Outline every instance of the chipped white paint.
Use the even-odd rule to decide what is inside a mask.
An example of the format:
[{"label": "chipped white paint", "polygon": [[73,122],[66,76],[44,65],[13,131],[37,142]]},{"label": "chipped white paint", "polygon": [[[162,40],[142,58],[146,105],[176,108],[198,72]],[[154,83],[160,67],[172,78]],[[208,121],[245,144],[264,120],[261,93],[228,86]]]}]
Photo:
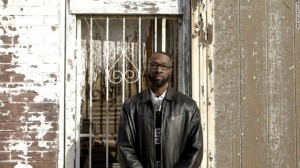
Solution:
[{"label": "chipped white paint", "polygon": [[32,158],[28,156],[27,157],[29,147],[33,144],[31,142],[27,142],[22,140],[14,141],[10,140],[9,143],[11,144],[7,147],[4,147],[5,151],[20,151],[24,153],[17,156],[25,160],[23,161],[18,161],[18,164],[13,168],[32,168],[32,166],[28,164],[28,159]]},{"label": "chipped white paint", "polygon": [[[200,80],[202,84],[200,85],[205,86],[200,91],[204,93],[201,97],[202,102],[200,106],[202,111],[202,116],[206,123],[206,127],[207,127],[205,131],[206,137],[204,137],[204,143],[206,143],[206,158],[203,160],[204,164],[200,167],[207,168],[205,167],[215,168],[216,149],[215,146],[215,114],[214,112],[215,106],[213,102],[214,100],[214,85],[212,80],[212,73],[214,69],[214,65],[212,61],[213,55],[215,51],[214,50],[215,41],[214,34],[215,23],[214,18],[214,1],[203,1],[203,6],[201,10],[204,30],[207,32],[209,27],[211,29],[210,31],[212,40],[211,44],[207,45],[208,44],[203,44],[200,54],[201,60],[201,66],[200,68],[201,78]],[[206,42],[209,34],[206,33],[205,38]],[[209,69],[213,70],[210,73]],[[211,61],[210,65],[207,63]]]},{"label": "chipped white paint", "polygon": [[[69,168],[74,168],[75,159],[76,135],[76,127],[77,127],[75,119],[77,110],[76,105],[76,87],[77,89],[76,62],[78,60],[74,59],[77,58],[76,53],[76,16],[72,15],[68,12],[66,12],[66,45],[65,66],[66,72],[65,85],[69,87],[65,87],[65,125],[68,126],[65,132],[64,141],[64,148],[65,146],[64,153],[64,167]],[[69,5],[66,5],[66,11],[70,10]],[[83,80],[80,77],[79,81]]]},{"label": "chipped white paint", "polygon": [[[50,147],[50,146],[48,142],[44,141],[38,141],[38,146],[42,148],[48,149],[49,151]],[[56,149],[56,147],[52,146],[51,147],[52,149]]]},{"label": "chipped white paint", "polygon": [[49,132],[50,129],[53,128],[51,124],[53,123],[46,123],[45,118],[46,117],[42,115],[40,116],[31,116],[29,119],[29,121],[36,122],[36,121],[40,122],[40,124],[32,125],[28,127],[28,130],[32,131],[36,131],[38,132],[38,136],[37,134],[36,139],[44,140],[43,139],[43,138],[47,132]]},{"label": "chipped white paint", "polygon": [[[57,23],[49,23],[52,25],[56,25],[60,27],[59,31],[60,37],[59,42],[61,45],[59,52],[60,57],[58,58],[57,59],[60,62],[59,67],[60,67],[58,80],[60,80],[59,88],[59,94],[54,96],[57,96],[59,101],[59,113],[58,118],[59,116],[58,123],[59,127],[58,144],[59,149],[58,152],[58,168],[62,168],[65,167],[65,145],[64,147],[65,141],[64,142],[65,134],[65,89],[66,79],[65,75],[66,73],[65,69],[66,65],[66,37],[65,39],[66,31],[65,27],[66,25],[66,0],[58,0],[60,9],[59,17],[55,17],[53,21]],[[46,147],[44,148],[49,149],[51,147],[44,142],[41,141],[37,144],[41,147]],[[47,18],[45,22],[49,21],[52,19]],[[57,58],[48,57],[54,59],[56,59]],[[49,98],[49,91],[48,93],[48,100]],[[44,61],[48,61],[45,58]],[[58,25],[58,21],[59,19],[59,23]]]},{"label": "chipped white paint", "polygon": [[[5,53],[11,53],[12,59],[10,63],[14,68],[8,69],[7,72],[12,72],[10,79],[12,80],[7,82],[7,87],[2,88],[0,90],[10,94],[8,102],[19,104],[28,104],[22,109],[12,107],[10,112],[9,110],[1,111],[1,116],[11,115],[11,121],[5,121],[10,124],[17,123],[14,129],[10,131],[11,139],[4,142],[8,144],[5,148],[6,151],[17,151],[18,155],[18,159],[12,161],[16,163],[15,168],[33,168],[28,164],[28,160],[35,162],[39,158],[33,157],[29,157],[29,148],[33,152],[47,152],[45,151],[35,151],[36,143],[40,147],[48,149],[52,149],[57,148],[58,139],[52,141],[44,142],[45,135],[50,132],[55,134],[52,121],[47,121],[47,118],[56,119],[57,111],[51,111],[55,117],[46,117],[39,111],[43,109],[36,109],[41,105],[38,103],[52,103],[56,105],[59,103],[61,117],[64,115],[64,96],[60,96],[64,94],[64,61],[64,50],[63,41],[58,40],[64,39],[64,35],[59,30],[64,30],[65,10],[64,1],[55,0],[50,2],[42,1],[6,1],[0,1],[2,6],[0,12],[3,17],[1,21],[0,36],[5,35],[12,38],[8,48],[4,47],[0,47],[0,52]],[[58,134],[63,136],[64,127],[64,123],[59,123],[60,132]],[[37,110],[29,112],[29,104],[32,104],[32,110]],[[2,38],[0,44],[4,42],[9,41]],[[63,142],[63,138],[60,137],[59,142]],[[56,161],[55,157],[48,161]],[[14,118],[21,114],[20,118]],[[64,145],[60,145],[60,149],[64,147]],[[13,160],[5,160],[6,163]],[[32,103],[31,98],[35,96]],[[13,156],[9,159],[15,159]],[[16,85],[16,87],[8,87]],[[21,78],[17,79],[18,75]],[[23,75],[25,76],[24,82]],[[18,80],[17,83],[14,79]],[[36,115],[37,113],[42,115]],[[58,158],[64,158],[59,156]]]},{"label": "chipped white paint", "polygon": [[28,150],[28,148],[31,144],[29,142],[23,141],[11,141],[13,140],[9,141],[10,142],[10,146],[6,147],[4,147],[6,151],[12,151],[14,150],[19,151],[23,151],[24,154],[27,154]]},{"label": "chipped white paint", "polygon": [[3,102],[1,100],[0,102],[0,107],[4,107],[5,106]]},{"label": "chipped white paint", "polygon": [[98,1],[90,0],[70,0],[70,8],[71,13],[76,14],[84,13],[103,14],[180,14],[182,13],[181,8],[181,0],[154,0],[150,1],[132,0],[109,0],[101,1],[103,0]]},{"label": "chipped white paint", "polygon": [[[191,11],[192,37],[191,42],[192,40],[192,54],[191,52],[192,58],[192,67],[192,89],[192,93],[193,91],[192,97],[197,103],[200,109],[201,113],[201,118],[205,120],[201,120],[202,124],[204,133],[203,135],[204,139],[207,139],[206,134],[207,136],[206,130],[207,132],[206,114],[206,110],[202,110],[203,106],[201,107],[202,103],[201,100],[201,88],[199,84],[200,84],[201,77],[199,71],[199,70],[204,72],[205,73],[206,68],[200,69],[202,70],[199,69],[201,65],[203,66],[200,61],[203,61],[204,56],[200,57],[197,53],[204,52],[205,52],[203,44],[199,44],[200,38],[198,34],[200,33],[200,32],[204,34],[205,32],[201,28],[201,19],[203,19],[199,17],[200,12],[202,14],[206,13],[202,9],[204,6],[204,4],[200,4],[195,7],[191,9],[194,9]],[[204,152],[203,157],[204,159],[202,163],[202,167],[206,167],[207,163],[207,142],[203,142]],[[201,86],[206,87],[206,85],[202,80]],[[205,95],[207,94],[203,95],[202,96],[207,96]],[[203,101],[206,102],[206,100]]]},{"label": "chipped white paint", "polygon": [[18,160],[18,164],[15,166],[13,167],[16,168],[33,168],[30,164],[29,166],[27,162],[23,163],[19,161]]}]

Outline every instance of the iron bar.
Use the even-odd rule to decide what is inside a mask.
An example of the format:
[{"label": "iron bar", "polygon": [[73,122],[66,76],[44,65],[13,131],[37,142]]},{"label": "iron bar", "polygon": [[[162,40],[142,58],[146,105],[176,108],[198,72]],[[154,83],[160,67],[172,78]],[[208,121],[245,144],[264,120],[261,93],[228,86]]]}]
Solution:
[{"label": "iron bar", "polygon": [[92,115],[92,106],[93,108],[92,101],[92,97],[93,79],[94,64],[93,53],[93,17],[91,17],[90,20],[90,53],[89,57],[90,61],[90,69],[89,74],[90,72],[89,83],[89,88],[90,86],[89,93],[89,136],[90,134],[89,141],[89,168],[91,168],[92,164],[91,159],[92,161],[92,140],[91,136],[92,132],[92,122],[93,124]]},{"label": "iron bar", "polygon": [[109,18],[107,15],[106,22],[106,144],[106,168],[110,167],[109,166],[108,163],[109,159],[108,157],[109,153],[108,144],[108,131],[109,133],[108,125],[108,121],[109,105],[108,107],[109,99],[109,67]]}]

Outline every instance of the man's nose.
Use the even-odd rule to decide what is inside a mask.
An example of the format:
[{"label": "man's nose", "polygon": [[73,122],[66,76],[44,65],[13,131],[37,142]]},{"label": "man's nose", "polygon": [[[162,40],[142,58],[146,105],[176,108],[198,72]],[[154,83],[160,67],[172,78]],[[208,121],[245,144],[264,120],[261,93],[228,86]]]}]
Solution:
[{"label": "man's nose", "polygon": [[156,71],[162,72],[163,70],[162,71],[162,66],[160,65],[158,65],[158,68],[157,66]]}]

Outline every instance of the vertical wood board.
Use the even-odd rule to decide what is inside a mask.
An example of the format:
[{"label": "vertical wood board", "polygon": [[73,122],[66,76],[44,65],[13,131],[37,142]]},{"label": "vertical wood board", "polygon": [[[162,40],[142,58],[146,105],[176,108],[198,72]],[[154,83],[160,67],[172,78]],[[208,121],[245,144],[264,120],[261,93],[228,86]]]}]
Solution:
[{"label": "vertical wood board", "polygon": [[240,62],[239,39],[239,21],[238,14],[239,4],[233,0],[228,1],[215,1],[215,48],[214,55],[212,59],[213,84],[212,88],[214,91],[214,98],[213,102],[215,117],[215,150],[217,151],[215,160],[216,164],[215,163],[216,168],[221,167],[228,168],[235,167],[239,167],[241,163],[240,157],[241,153],[241,144],[240,106]]},{"label": "vertical wood board", "polygon": [[[75,120],[76,108],[76,69],[75,52],[76,30],[76,16],[67,14],[66,17],[66,57],[66,61],[65,69],[66,67],[65,83],[67,87],[65,87],[66,96],[65,101],[65,140],[64,138],[65,144],[65,167],[72,168],[74,167],[75,156],[76,138],[76,124]],[[70,8],[67,6],[67,10]]]},{"label": "vertical wood board", "polygon": [[293,0],[287,0],[281,1],[271,0],[267,2],[267,9],[268,17],[267,15],[268,27],[268,42],[267,40],[268,48],[268,68],[268,108],[269,130],[269,166],[273,168],[291,167],[295,167],[296,159],[295,147],[296,145],[296,137],[295,130],[296,126],[295,119],[295,79],[293,47],[294,45],[294,29]]},{"label": "vertical wood board", "polygon": [[296,162],[296,167],[300,167],[300,46],[299,48],[300,44],[300,0],[297,0],[295,3],[294,8],[295,14],[294,12],[294,16],[298,17],[296,19],[295,26],[293,27],[297,27],[294,30],[295,38],[293,49],[294,50],[295,66],[295,86],[296,84],[295,97],[296,101],[294,102],[296,103],[295,107],[296,127],[296,136],[297,134],[296,141],[297,144],[296,149],[296,157],[297,155]]},{"label": "vertical wood board", "polygon": [[267,146],[268,148],[268,126],[267,128],[268,120],[267,116],[268,110],[267,94],[268,90],[267,63],[266,28],[267,24],[266,19],[266,12],[265,10],[266,6],[264,1],[256,1],[240,0],[240,15],[239,13],[240,20],[240,30],[241,70],[241,107],[242,137],[242,151],[241,155],[242,159],[242,167],[268,167]]},{"label": "vertical wood board", "polygon": [[191,29],[191,19],[190,11],[191,13],[190,6],[190,0],[187,0],[183,2],[182,7],[183,15],[183,19],[182,26],[183,34],[182,38],[183,42],[182,51],[182,56],[178,61],[182,63],[182,68],[178,69],[182,72],[179,72],[179,74],[186,74],[181,77],[179,77],[179,79],[183,79],[179,86],[178,85],[180,91],[187,95],[192,96],[192,85],[190,81],[192,80],[191,77]]}]

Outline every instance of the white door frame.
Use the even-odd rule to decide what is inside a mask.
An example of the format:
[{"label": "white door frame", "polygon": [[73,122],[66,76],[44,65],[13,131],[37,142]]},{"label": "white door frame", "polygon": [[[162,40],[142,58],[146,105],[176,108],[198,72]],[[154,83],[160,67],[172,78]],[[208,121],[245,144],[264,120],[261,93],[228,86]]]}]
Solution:
[{"label": "white door frame", "polygon": [[[183,83],[179,89],[192,96],[198,104],[201,110],[203,130],[204,130],[204,153],[201,167],[207,167],[212,164],[207,158],[214,156],[214,140],[213,136],[214,126],[213,116],[212,112],[209,117],[207,112],[214,107],[208,107],[208,103],[212,98],[208,96],[208,90],[213,87],[207,78],[208,70],[207,57],[213,53],[212,46],[201,43],[201,38],[197,33],[199,32],[207,34],[206,28],[212,23],[212,6],[213,2],[198,2],[194,0],[189,1],[183,1],[182,7],[184,13],[191,13],[192,19],[184,17],[184,30],[191,30],[184,33],[182,50],[185,55],[181,61],[188,62],[192,62],[191,66],[187,64],[181,69],[186,73],[190,73],[191,78],[182,81],[193,81],[189,84]],[[65,37],[65,58],[64,60],[65,70],[62,76],[64,80],[64,92],[60,94],[66,99],[61,99],[65,103],[61,103],[61,108],[65,111],[60,113],[60,125],[65,125],[64,131],[60,131],[59,140],[60,144],[59,161],[59,167],[66,167],[70,168],[75,167],[76,133],[76,127],[79,127],[75,119],[76,111],[79,110],[76,106],[78,100],[77,96],[81,94],[77,89],[82,77],[77,75],[77,67],[81,60],[79,56],[76,53],[76,15],[69,13],[70,9],[69,1],[66,1],[66,4],[61,7],[65,9],[65,22],[66,28],[64,33]],[[198,26],[201,20],[204,24],[200,30]],[[61,23],[64,23],[64,18],[61,16]],[[208,151],[210,151],[210,156],[208,156]],[[202,18],[199,17],[201,13]]]}]

